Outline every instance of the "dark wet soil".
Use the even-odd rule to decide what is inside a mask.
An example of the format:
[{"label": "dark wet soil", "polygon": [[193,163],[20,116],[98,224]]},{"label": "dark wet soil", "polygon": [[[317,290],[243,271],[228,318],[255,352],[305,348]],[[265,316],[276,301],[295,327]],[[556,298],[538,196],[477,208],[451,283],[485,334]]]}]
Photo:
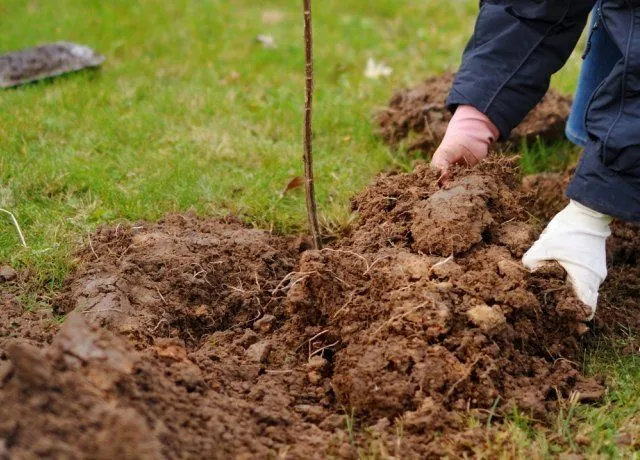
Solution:
[{"label": "dark wet soil", "polygon": [[[364,453],[419,458],[466,455],[487,440],[485,428],[470,428],[470,418],[480,427],[515,407],[542,423],[575,391],[586,401],[598,400],[604,390],[599,381],[582,375],[579,363],[592,328],[603,330],[605,324],[635,321],[627,312],[638,311],[638,233],[632,227],[616,226],[610,246],[611,273],[596,322],[585,325],[587,310],[564,285],[564,273],[557,265],[532,275],[524,271],[518,260],[540,231],[529,206],[534,187],[524,190],[510,160],[488,162],[472,172],[460,169],[444,187],[427,165],[418,165],[413,173],[381,175],[352,201],[360,220],[351,233],[322,251],[308,250],[302,241],[249,228],[233,219],[215,220],[175,214],[159,222],[102,228],[91,237],[92,244],[78,253],[81,265],[54,303],[55,313],[68,315],[60,328],[50,313],[26,312],[13,294],[3,294],[0,325],[0,458],[355,458]],[[20,283],[15,278],[0,281],[0,287]]]},{"label": "dark wet soil", "polygon": [[[443,137],[451,115],[445,105],[446,99],[453,81],[453,74],[445,74],[431,78],[412,88],[399,90],[392,97],[388,106],[376,115],[376,122],[380,136],[389,144],[395,147],[403,142],[408,152],[420,152],[428,157],[435,151]],[[543,99],[513,132],[509,140],[496,146],[498,150],[507,151],[519,148],[523,140],[530,142],[538,139],[548,142],[563,139],[564,130],[571,106],[571,98],[561,94],[554,90],[550,90]]]}]

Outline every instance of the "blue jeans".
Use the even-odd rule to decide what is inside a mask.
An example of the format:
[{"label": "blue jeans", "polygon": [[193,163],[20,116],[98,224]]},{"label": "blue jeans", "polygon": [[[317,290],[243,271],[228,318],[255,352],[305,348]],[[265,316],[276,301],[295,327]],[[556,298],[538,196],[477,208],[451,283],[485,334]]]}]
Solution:
[{"label": "blue jeans", "polygon": [[595,8],[592,14],[591,28],[587,46],[587,53],[582,66],[578,84],[569,118],[567,122],[565,133],[568,139],[575,144],[582,147],[586,146],[588,139],[588,135],[585,123],[587,109],[594,93],[616,64],[623,56],[601,23],[599,9]]},{"label": "blue jeans", "polygon": [[591,14],[591,27],[585,56],[580,73],[580,77],[574,98],[565,133],[569,140],[580,147],[586,146],[589,139],[585,122],[588,107],[592,97],[602,82],[608,76],[616,62],[622,58],[620,51],[604,28],[600,19],[600,12],[596,6]]}]

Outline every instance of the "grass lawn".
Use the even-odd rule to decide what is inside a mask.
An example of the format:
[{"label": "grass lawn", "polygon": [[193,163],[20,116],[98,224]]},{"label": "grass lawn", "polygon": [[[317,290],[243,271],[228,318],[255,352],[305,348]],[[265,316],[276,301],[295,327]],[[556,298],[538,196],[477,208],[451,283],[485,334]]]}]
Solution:
[{"label": "grass lawn", "polygon": [[[22,249],[9,219],[0,215],[0,262],[30,268],[35,275],[32,290],[42,295],[58,289],[73,264],[71,254],[98,224],[120,220],[157,219],[166,212],[192,210],[205,215],[237,214],[259,227],[282,232],[301,231],[306,225],[304,199],[301,192],[280,196],[287,182],[302,172],[301,125],[304,77],[301,2],[275,0],[265,3],[247,0],[142,0],[135,2],[120,0],[4,0],[0,5],[0,53],[50,41],[69,40],[89,44],[108,57],[102,71],[73,75],[0,93],[0,207],[14,212],[22,227],[30,249]],[[350,223],[349,198],[384,168],[409,168],[409,161],[385,147],[374,134],[370,116],[388,100],[394,88],[411,85],[432,74],[455,68],[474,21],[478,1],[324,0],[315,4],[314,17],[316,56],[315,155],[317,186],[322,225],[336,230]],[[589,371],[604,372],[614,388],[603,407],[568,407],[553,430],[541,430],[517,415],[510,417],[504,435],[514,455],[532,451],[550,457],[558,445],[591,455],[629,456],[634,454],[621,440],[640,436],[640,357],[617,357],[607,346],[591,350],[584,362]],[[555,149],[534,146],[526,150],[523,165],[529,173],[555,164]],[[571,92],[579,69],[579,53],[575,53],[567,67],[553,79],[555,88]],[[366,60],[371,57],[390,65],[394,71],[389,79],[371,80],[364,77]],[[272,35],[277,47],[270,49],[254,39],[261,34]],[[586,446],[579,436],[594,441]]]}]

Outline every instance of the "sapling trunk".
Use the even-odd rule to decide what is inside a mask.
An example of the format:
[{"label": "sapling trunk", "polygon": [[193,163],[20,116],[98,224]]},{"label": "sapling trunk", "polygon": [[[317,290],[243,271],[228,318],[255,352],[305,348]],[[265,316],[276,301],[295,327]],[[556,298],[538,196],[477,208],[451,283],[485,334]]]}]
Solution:
[{"label": "sapling trunk", "polygon": [[304,133],[304,149],[305,185],[306,199],[308,218],[315,249],[322,249],[322,244],[317,215],[317,208],[315,198],[312,153],[312,111],[314,78],[313,69],[313,51],[312,28],[311,0],[303,0],[304,12],[304,32],[306,71],[305,94]]}]

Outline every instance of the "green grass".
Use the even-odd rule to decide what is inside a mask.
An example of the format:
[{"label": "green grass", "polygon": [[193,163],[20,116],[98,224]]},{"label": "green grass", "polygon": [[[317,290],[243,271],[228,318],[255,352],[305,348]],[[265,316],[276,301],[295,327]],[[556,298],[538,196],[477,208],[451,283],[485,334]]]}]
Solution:
[{"label": "green grass", "polygon": [[542,427],[525,415],[517,413],[507,415],[504,424],[486,446],[478,450],[478,456],[482,458],[521,458],[528,457],[537,459],[554,458],[561,454],[571,454],[582,455],[586,458],[640,458],[640,356],[634,355],[622,356],[613,350],[611,343],[602,346],[597,345],[590,349],[585,359],[585,373],[604,376],[608,391],[603,401],[596,406],[576,403],[575,401],[563,401],[562,408],[549,427]]},{"label": "green grass", "polygon": [[[192,209],[210,216],[230,212],[246,217],[260,227],[293,232],[305,226],[303,197],[298,193],[281,199],[280,192],[290,179],[301,173],[301,122],[303,91],[303,56],[301,11],[296,1],[269,2],[269,8],[281,14],[281,21],[274,24],[263,21],[264,6],[254,1],[90,1],[5,0],[0,6],[0,51],[17,49],[43,42],[64,39],[88,43],[109,58],[101,72],[80,74],[0,93],[0,205],[17,214],[31,249],[23,252],[8,219],[0,216],[0,259],[35,268],[42,281],[58,287],[69,267],[69,254],[96,225],[121,219],[155,219],[167,212]],[[349,219],[348,200],[379,171],[390,166],[406,166],[406,160],[389,151],[373,134],[371,115],[388,100],[394,88],[414,84],[425,76],[456,67],[475,15],[475,2],[399,2],[391,0],[372,2],[325,0],[315,10],[316,65],[315,150],[318,192],[324,226],[340,226]],[[384,61],[395,69],[390,80],[365,80],[363,70],[368,56]],[[253,39],[260,34],[272,34],[278,48],[268,50]],[[569,89],[576,63],[556,83]]]},{"label": "green grass", "polygon": [[[123,0],[4,0],[0,5],[0,53],[54,40],[71,40],[91,45],[108,57],[102,71],[77,74],[0,93],[0,206],[16,213],[30,248],[22,249],[9,219],[0,215],[0,262],[31,269],[34,291],[47,293],[58,289],[73,264],[71,254],[97,225],[121,220],[156,219],[168,212],[192,210],[205,215],[237,214],[260,227],[282,232],[301,231],[306,225],[304,198],[298,191],[281,198],[281,191],[290,179],[302,173],[301,145],[304,69],[300,2],[275,0],[265,3],[248,0],[142,0],[135,2]],[[348,200],[385,167],[409,168],[409,160],[385,147],[374,134],[370,116],[388,100],[394,88],[411,85],[432,74],[455,68],[474,20],[478,1],[397,1],[324,0],[315,4],[314,16],[316,56],[315,159],[321,223],[330,229],[343,227],[351,219]],[[638,362],[607,360],[599,355],[586,360],[593,369],[601,366],[618,386],[617,397],[603,408],[578,407],[578,426],[595,425],[612,434],[625,427],[626,417],[638,409],[637,389]],[[526,172],[565,165],[568,147],[564,145],[526,147],[522,166]],[[554,87],[571,92],[580,65],[577,52],[564,70],[554,78]],[[389,79],[364,79],[363,71],[368,57],[383,61],[395,70]],[[590,451],[594,454],[616,452],[616,444],[608,438]],[[259,33],[273,35],[278,48],[268,49],[254,40]],[[279,21],[265,20],[264,11],[278,11]]]}]

